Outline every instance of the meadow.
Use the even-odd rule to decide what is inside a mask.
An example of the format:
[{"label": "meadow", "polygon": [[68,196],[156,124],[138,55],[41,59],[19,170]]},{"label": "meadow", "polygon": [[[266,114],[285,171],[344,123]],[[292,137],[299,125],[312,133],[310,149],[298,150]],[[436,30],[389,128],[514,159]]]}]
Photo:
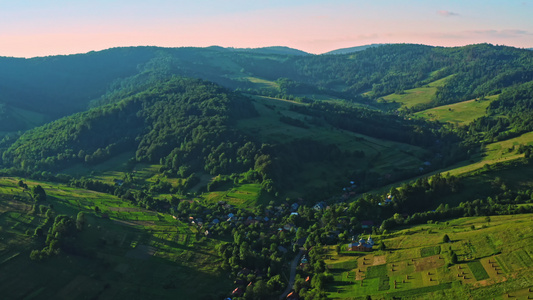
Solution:
[{"label": "meadow", "polygon": [[408,108],[418,105],[431,103],[433,97],[438,87],[443,86],[450,77],[450,76],[432,82],[422,87],[411,89],[406,90],[401,93],[393,94],[382,97],[386,102],[395,102],[401,104],[401,107]]},{"label": "meadow", "polygon": [[497,99],[499,95],[494,95],[483,98],[485,99],[475,99],[467,101],[437,107],[418,112],[414,114],[417,117],[439,122],[452,123],[456,125],[467,125],[476,119],[486,115],[486,110],[490,103]]},{"label": "meadow", "polygon": [[[504,299],[510,298],[525,299],[533,296],[533,237],[533,218],[529,215],[514,215],[510,216],[491,216],[489,221],[486,217],[462,218],[445,222],[433,222],[396,231],[386,235],[373,236],[375,241],[384,241],[387,250],[375,250],[370,253],[356,252],[348,256],[344,250],[337,254],[333,246],[326,249],[325,261],[329,270],[334,276],[334,280],[328,287],[328,296],[333,299],[364,299],[368,294],[374,299],[392,299],[397,296],[403,299]],[[452,250],[458,257],[458,263],[452,263],[450,258]],[[451,239],[449,243],[443,243],[443,237],[446,233]]]}]

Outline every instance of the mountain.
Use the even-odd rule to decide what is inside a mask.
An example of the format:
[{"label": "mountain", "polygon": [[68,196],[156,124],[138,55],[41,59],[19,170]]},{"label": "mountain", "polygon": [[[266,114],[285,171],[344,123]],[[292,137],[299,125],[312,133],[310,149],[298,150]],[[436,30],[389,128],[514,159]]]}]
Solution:
[{"label": "mountain", "polygon": [[533,72],[530,61],[531,52],[522,49],[484,44],[452,48],[433,47],[420,45],[399,44],[370,47],[363,51],[334,55],[304,55],[300,51],[284,47],[271,47],[255,49],[235,49],[218,47],[200,48],[175,48],[141,47],[116,48],[84,54],[26,59],[0,57],[0,131],[11,132],[28,129],[63,116],[112,102],[137,92],[154,83],[176,76],[199,78],[217,83],[231,89],[238,89],[250,93],[280,97],[294,97],[338,98],[367,105],[376,105],[376,100],[383,96],[426,85],[436,80],[451,76],[435,96],[433,106],[461,101],[495,93],[504,88],[531,80]]},{"label": "mountain", "polygon": [[[92,164],[101,162],[136,146],[136,159],[157,162],[172,151],[175,162],[181,149],[187,148],[187,158],[183,157],[179,159],[181,165],[201,165],[201,169],[206,168],[202,154],[208,150],[238,138],[237,134],[228,127],[230,122],[234,122],[240,118],[254,116],[254,108],[240,94],[234,94],[213,84],[191,79],[175,79],[152,86],[146,90],[124,99],[117,103],[99,107],[63,118],[29,131],[22,135],[5,153],[4,159],[9,160],[23,168],[44,169],[57,170],[77,162]],[[227,156],[230,150],[224,147]],[[250,166],[242,166],[246,170]],[[227,167],[233,169],[230,163]]]},{"label": "mountain", "polygon": [[387,44],[371,44],[369,45],[358,46],[354,47],[344,48],[334,50],[324,53],[323,54],[323,55],[338,54],[347,54],[361,51],[365,50],[369,48],[382,46]]},{"label": "mountain", "polygon": [[252,48],[227,48],[236,51],[238,51],[254,53],[266,54],[287,55],[306,56],[311,54],[304,51],[287,47],[283,46],[270,46],[272,47]]}]

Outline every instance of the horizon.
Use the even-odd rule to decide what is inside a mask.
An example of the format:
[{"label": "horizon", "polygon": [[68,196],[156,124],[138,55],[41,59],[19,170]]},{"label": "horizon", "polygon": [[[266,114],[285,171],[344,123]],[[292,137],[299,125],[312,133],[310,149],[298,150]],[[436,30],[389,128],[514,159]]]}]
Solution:
[{"label": "horizon", "polygon": [[515,48],[529,50],[533,50],[533,47],[518,47],[507,45],[493,44],[491,43],[482,42],[478,43],[453,46],[444,46],[413,43],[375,43],[334,49],[321,53],[311,53],[303,50],[282,45],[276,45],[257,47],[254,48],[250,47],[230,47],[232,46],[225,47],[217,45],[203,46],[202,47],[196,46],[181,46],[171,47],[152,45],[143,45],[121,46],[112,47],[101,49],[91,50],[84,52],[60,54],[54,54],[28,57],[16,56],[0,56],[2,58],[30,59],[37,58],[42,58],[59,56],[82,55],[91,53],[123,48],[150,47],[168,49],[193,48],[204,49],[214,47],[219,47],[224,49],[247,50],[251,50],[271,48],[281,47],[294,50],[301,51],[310,55],[324,55],[339,50],[355,48],[376,45],[376,46],[391,45],[419,45],[433,47],[451,48],[485,44],[496,46],[510,47]]},{"label": "horizon", "polygon": [[296,0],[288,2],[281,0],[267,0],[259,3],[242,0],[229,0],[222,3],[213,0],[185,1],[156,0],[148,3],[139,0],[110,2],[101,0],[91,1],[80,0],[73,3],[66,0],[45,1],[32,3],[0,0],[0,56],[28,58],[85,53],[120,47],[150,46],[170,48],[187,47],[203,48],[215,45],[226,48],[259,48],[281,46],[300,50],[312,54],[321,54],[340,49],[375,44],[419,44],[442,47],[455,47],[484,43],[521,48],[533,48],[533,24],[528,13],[533,7],[532,0],[490,1],[473,0],[468,2],[407,0],[401,2],[391,0],[369,3],[365,1],[333,0]]}]

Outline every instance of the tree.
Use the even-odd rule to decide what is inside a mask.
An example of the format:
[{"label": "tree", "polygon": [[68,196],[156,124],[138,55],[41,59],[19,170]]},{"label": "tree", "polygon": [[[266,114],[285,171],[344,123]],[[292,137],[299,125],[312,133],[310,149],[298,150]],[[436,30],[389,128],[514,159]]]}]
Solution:
[{"label": "tree", "polygon": [[85,214],[84,212],[80,212],[77,214],[76,223],[76,227],[78,231],[80,231],[82,230],[84,225],[86,221]]},{"label": "tree", "polygon": [[446,243],[450,242],[450,239],[448,235],[446,233],[443,237],[442,241],[444,242],[442,243]]},{"label": "tree", "polygon": [[386,248],[385,243],[382,241],[380,241],[379,248],[381,250],[385,250]]},{"label": "tree", "polygon": [[456,253],[452,250],[450,256],[450,260],[452,264],[457,264],[458,262],[458,258]]},{"label": "tree", "polygon": [[41,202],[46,200],[46,193],[44,189],[39,185],[38,185],[34,187],[32,192],[35,200],[38,202]]}]

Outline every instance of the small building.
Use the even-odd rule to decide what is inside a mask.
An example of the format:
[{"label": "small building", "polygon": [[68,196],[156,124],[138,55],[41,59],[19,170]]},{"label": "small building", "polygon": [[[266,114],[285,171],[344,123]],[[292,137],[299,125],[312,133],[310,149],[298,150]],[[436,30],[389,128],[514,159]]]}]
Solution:
[{"label": "small building", "polygon": [[294,211],[298,210],[299,206],[299,204],[295,202],[295,204],[294,202],[291,206],[291,210]]},{"label": "small building", "polygon": [[373,245],[374,247],[374,242],[371,237],[370,235],[367,241],[366,241],[362,238],[360,239],[358,243],[354,242],[350,243],[348,246],[348,251],[359,251],[368,252],[372,251]]},{"label": "small building", "polygon": [[316,210],[324,210],[322,209],[326,208],[326,203],[322,201],[323,202],[320,202],[314,205],[316,206],[312,207]]}]

